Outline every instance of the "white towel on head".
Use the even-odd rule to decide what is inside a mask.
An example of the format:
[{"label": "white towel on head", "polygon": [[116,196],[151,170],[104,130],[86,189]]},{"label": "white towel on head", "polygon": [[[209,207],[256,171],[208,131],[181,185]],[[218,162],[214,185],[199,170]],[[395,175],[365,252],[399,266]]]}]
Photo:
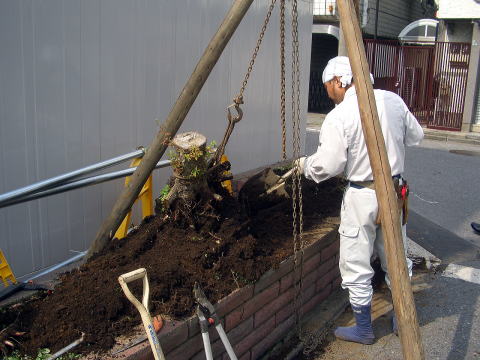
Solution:
[{"label": "white towel on head", "polygon": [[[329,60],[323,72],[322,77],[322,82],[325,83],[331,80],[336,76],[339,77],[342,87],[348,87],[352,82],[353,75],[348,57],[344,56],[338,56]],[[374,75],[370,74],[370,78],[373,85],[374,81],[373,76]]]}]

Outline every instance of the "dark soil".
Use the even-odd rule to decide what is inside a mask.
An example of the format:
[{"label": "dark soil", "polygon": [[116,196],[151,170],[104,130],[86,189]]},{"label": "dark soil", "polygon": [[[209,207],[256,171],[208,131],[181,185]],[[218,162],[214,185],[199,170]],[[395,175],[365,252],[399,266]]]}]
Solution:
[{"label": "dark soil", "polygon": [[[129,335],[141,322],[138,312],[123,294],[117,279],[119,275],[142,267],[146,268],[150,284],[150,313],[162,314],[174,319],[181,319],[193,315],[194,309],[192,290],[195,282],[199,283],[213,304],[239,287],[255,281],[264,273],[292,254],[292,209],[291,201],[278,202],[269,208],[258,210],[253,218],[245,216],[233,198],[225,204],[220,226],[216,229],[198,232],[191,228],[181,229],[157,216],[146,219],[138,229],[122,240],[113,240],[105,251],[77,269],[62,275],[59,283],[52,294],[44,294],[38,299],[9,308],[0,313],[0,323],[4,329],[8,325],[8,331],[2,331],[3,337],[15,331],[27,331],[20,339],[21,351],[30,354],[35,354],[39,348],[50,348],[53,352],[71,343],[85,333],[85,342],[74,350],[78,353],[103,352],[115,345],[115,338],[121,335]],[[326,233],[333,228],[332,219],[338,216],[342,194],[341,183],[337,178],[318,185],[305,181],[303,186],[304,212],[304,230],[306,234],[312,233],[314,228],[324,228]],[[141,295],[141,282],[129,284],[140,299]]]}]

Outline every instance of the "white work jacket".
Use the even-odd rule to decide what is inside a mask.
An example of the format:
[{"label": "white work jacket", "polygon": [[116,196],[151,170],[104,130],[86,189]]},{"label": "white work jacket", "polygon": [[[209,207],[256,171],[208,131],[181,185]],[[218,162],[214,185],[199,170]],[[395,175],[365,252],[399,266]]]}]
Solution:
[{"label": "white work jacket", "polygon": [[[366,144],[362,129],[355,87],[353,86],[346,91],[344,100],[327,115],[322,126],[319,137],[319,146],[316,153],[306,158],[304,164],[304,175],[309,179],[319,182],[324,181],[343,172],[346,179],[352,181],[364,181],[373,180]],[[375,98],[380,122],[385,142],[392,175],[400,175],[404,172],[405,146],[419,145],[424,135],[423,130],[414,116],[400,97],[394,93],[382,90],[374,90]]]}]

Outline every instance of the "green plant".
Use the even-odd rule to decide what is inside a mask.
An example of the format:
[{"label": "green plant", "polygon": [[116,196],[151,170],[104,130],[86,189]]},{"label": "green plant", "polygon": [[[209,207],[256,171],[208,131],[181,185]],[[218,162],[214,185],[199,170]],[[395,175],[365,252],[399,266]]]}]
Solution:
[{"label": "green plant", "polygon": [[[17,351],[14,352],[10,355],[5,357],[4,359],[7,360],[45,360],[51,357],[50,349],[46,348],[44,348],[39,350],[36,357],[34,358],[30,356],[26,355],[22,355]],[[80,358],[79,354],[72,353],[68,353],[58,358],[60,360],[71,360],[75,359]]]}]

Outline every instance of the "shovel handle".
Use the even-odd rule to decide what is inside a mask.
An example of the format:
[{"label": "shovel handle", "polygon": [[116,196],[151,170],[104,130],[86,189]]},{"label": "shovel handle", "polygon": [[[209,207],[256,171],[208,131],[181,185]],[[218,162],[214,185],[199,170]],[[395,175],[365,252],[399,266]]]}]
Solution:
[{"label": "shovel handle", "polygon": [[[128,300],[136,307],[140,314],[155,360],[165,360],[165,358],[156,334],[148,308],[149,290],[149,284],[147,274],[145,268],[141,268],[119,276],[118,280]],[[128,287],[128,283],[139,279],[143,279],[143,292],[142,303],[133,295]]]},{"label": "shovel handle", "polygon": [[[149,288],[149,284],[147,274],[145,268],[141,268],[119,276],[118,280],[128,300],[132,302],[136,308],[140,311],[139,306],[143,305],[148,313]],[[143,294],[141,303],[131,292],[128,286],[128,283],[139,279],[143,279]]]}]

